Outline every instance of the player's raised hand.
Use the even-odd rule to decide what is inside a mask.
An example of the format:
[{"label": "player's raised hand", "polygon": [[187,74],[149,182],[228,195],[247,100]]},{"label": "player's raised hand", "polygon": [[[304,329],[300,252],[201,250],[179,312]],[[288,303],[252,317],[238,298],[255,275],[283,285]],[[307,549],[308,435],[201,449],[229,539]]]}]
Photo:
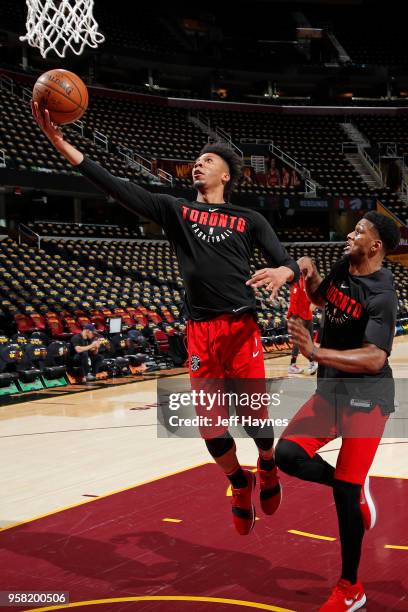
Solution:
[{"label": "player's raised hand", "polygon": [[301,273],[305,279],[305,280],[310,279],[314,276],[316,272],[316,268],[314,263],[312,259],[309,257],[305,256],[300,258],[297,262],[300,269]]},{"label": "player's raised hand", "polygon": [[296,318],[292,316],[288,321],[288,331],[294,342],[297,344],[302,355],[308,358],[311,354],[314,348],[314,344],[312,340],[308,329]]},{"label": "player's raised hand", "polygon": [[37,123],[41,129],[51,142],[56,147],[63,142],[63,134],[60,128],[55,124],[51,122],[49,113],[47,109],[41,110],[37,102],[31,101],[32,114]]},{"label": "player's raised hand", "polygon": [[64,139],[63,133],[59,127],[51,121],[49,113],[47,109],[41,110],[37,102],[31,101],[32,114],[35,120],[43,132],[58,151],[67,159],[69,163],[75,166],[79,164],[83,161],[84,157],[82,153]]},{"label": "player's raised hand", "polygon": [[281,287],[293,278],[293,271],[286,266],[282,266],[277,268],[266,268],[256,271],[252,277],[245,284],[254,288],[254,289],[265,286],[267,290],[271,292],[270,300],[272,301],[276,298]]}]

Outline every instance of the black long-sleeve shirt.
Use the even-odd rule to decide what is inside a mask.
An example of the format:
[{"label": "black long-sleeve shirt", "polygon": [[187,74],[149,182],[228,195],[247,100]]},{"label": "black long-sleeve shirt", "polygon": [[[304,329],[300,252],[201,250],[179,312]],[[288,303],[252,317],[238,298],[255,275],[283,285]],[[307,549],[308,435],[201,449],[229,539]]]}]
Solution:
[{"label": "black long-sleeve shirt", "polygon": [[169,240],[174,246],[185,288],[185,308],[187,317],[197,321],[207,320],[226,313],[241,314],[247,311],[255,311],[256,307],[253,290],[245,284],[250,277],[250,261],[255,244],[259,246],[271,266],[286,266],[294,271],[296,281],[300,269],[281,244],[272,228],[262,216],[255,211],[227,203],[211,204],[192,202],[169,195],[151,193],[136,184],[115,177],[99,165],[85,157],[83,162],[77,166],[78,170],[96,185],[131,211],[154,221],[163,228]]}]

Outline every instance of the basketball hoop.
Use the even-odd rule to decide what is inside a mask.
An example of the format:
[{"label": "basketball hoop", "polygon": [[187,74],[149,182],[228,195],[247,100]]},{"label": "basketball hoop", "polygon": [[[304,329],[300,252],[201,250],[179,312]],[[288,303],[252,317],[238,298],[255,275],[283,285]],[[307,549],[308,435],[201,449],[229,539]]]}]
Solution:
[{"label": "basketball hoop", "polygon": [[27,34],[19,39],[26,42],[31,46],[38,48],[45,59],[49,51],[53,51],[61,58],[65,57],[65,53],[69,48],[74,54],[79,55],[83,52],[85,45],[95,48],[106,39],[98,30],[98,25],[93,16],[93,10],[94,0],[26,0],[28,11],[26,25]]}]

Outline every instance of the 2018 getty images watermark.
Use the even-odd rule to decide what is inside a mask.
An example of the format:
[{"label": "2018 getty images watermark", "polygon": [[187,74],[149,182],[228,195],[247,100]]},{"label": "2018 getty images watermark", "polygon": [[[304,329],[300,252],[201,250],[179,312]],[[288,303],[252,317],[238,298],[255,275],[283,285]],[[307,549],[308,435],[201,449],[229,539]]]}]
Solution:
[{"label": "2018 getty images watermark", "polygon": [[373,437],[408,438],[408,381],[404,379],[390,379],[342,378],[318,380],[314,378],[290,379],[193,379],[195,380],[164,378],[157,382],[157,400],[158,412],[157,431],[158,437],[172,437],[183,438],[220,436],[228,431],[235,437],[278,437],[284,432],[303,437],[349,437],[368,438]]}]

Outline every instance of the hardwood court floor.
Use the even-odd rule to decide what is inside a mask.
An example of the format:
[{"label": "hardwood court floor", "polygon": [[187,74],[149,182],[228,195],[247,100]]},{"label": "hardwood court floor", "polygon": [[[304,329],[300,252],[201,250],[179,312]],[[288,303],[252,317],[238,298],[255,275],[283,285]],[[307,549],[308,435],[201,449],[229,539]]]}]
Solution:
[{"label": "hardwood court floor", "polygon": [[[231,612],[248,608],[278,612],[315,612],[338,578],[340,562],[337,522],[331,492],[328,488],[282,476],[284,495],[281,508],[273,517],[265,516],[259,506],[258,495],[254,496],[258,516],[254,531],[247,537],[239,537],[232,526],[225,479],[213,462],[69,508],[65,510],[0,532],[0,583],[13,591],[69,592],[70,603],[83,612],[92,609],[103,612]],[[376,477],[372,479],[373,494],[378,499],[385,498],[392,509],[392,518],[382,516],[376,528],[366,534],[360,572],[367,591],[369,612],[402,612],[406,610],[408,586],[407,563],[408,550],[397,547],[406,541],[406,508],[403,497],[408,496],[408,480]],[[17,609],[33,612],[32,604]],[[42,612],[51,608],[40,606]]]},{"label": "hardwood court floor", "polygon": [[[156,428],[156,382],[149,380],[121,386],[89,391],[1,407],[0,482],[2,497],[0,509],[0,527],[4,527],[96,497],[208,461],[209,457],[201,439],[158,439]],[[373,474],[408,478],[408,463],[407,459],[408,439],[383,439],[372,468]],[[408,377],[408,339],[396,338],[391,362],[396,377]],[[288,356],[266,360],[267,377],[287,377]],[[252,440],[240,439],[237,443],[241,462],[252,466],[256,460],[256,453]],[[334,462],[339,444],[335,441],[323,450],[325,458]]]}]

